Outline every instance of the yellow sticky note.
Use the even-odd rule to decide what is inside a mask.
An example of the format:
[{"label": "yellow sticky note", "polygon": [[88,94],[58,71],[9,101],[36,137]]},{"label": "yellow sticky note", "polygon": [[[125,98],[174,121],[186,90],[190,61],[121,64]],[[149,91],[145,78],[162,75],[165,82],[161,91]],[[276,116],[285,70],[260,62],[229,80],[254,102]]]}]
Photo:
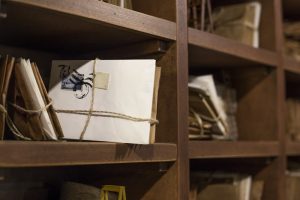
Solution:
[{"label": "yellow sticky note", "polygon": [[107,90],[108,89],[109,81],[109,74],[107,73],[97,72],[95,76],[94,85],[95,88]]}]

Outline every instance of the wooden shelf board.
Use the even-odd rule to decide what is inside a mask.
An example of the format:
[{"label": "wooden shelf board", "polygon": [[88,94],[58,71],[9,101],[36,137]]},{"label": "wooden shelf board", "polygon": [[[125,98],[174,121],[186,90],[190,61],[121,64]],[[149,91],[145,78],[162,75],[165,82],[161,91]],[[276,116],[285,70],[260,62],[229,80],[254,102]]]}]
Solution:
[{"label": "wooden shelf board", "polygon": [[289,156],[300,156],[300,142],[297,142],[287,141],[286,146],[286,154]]},{"label": "wooden shelf board", "polygon": [[132,163],[163,162],[168,162],[175,161],[177,156],[177,149],[175,144],[170,144],[160,143],[149,145],[136,145],[93,142],[36,142],[2,141],[0,144],[0,167],[26,167],[49,166],[60,166],[83,165],[105,164]]},{"label": "wooden shelf board", "polygon": [[189,155],[190,159],[213,158],[232,158],[255,157],[270,157],[277,156],[279,151],[278,146],[278,142],[263,142],[255,141],[251,142],[245,141],[189,141]]},{"label": "wooden shelf board", "polygon": [[277,58],[276,53],[268,50],[254,48],[250,46],[216,35],[198,30],[189,27],[189,54],[190,66],[212,66],[223,67],[221,66],[230,67],[253,66],[263,65],[270,66],[277,66]]},{"label": "wooden shelf board", "polygon": [[20,46],[28,48],[37,48],[55,51],[62,51],[81,52],[95,51],[139,42],[155,38],[171,41],[176,39],[176,24],[173,22],[120,7],[96,0],[85,1],[73,0],[46,1],[44,0],[12,0],[7,2],[7,18],[0,20],[0,29],[5,31],[0,31],[0,42],[3,44]]},{"label": "wooden shelf board", "polygon": [[294,74],[299,74],[300,76],[300,62],[299,62],[293,58],[292,57],[284,56],[284,69],[289,72],[296,73]]}]

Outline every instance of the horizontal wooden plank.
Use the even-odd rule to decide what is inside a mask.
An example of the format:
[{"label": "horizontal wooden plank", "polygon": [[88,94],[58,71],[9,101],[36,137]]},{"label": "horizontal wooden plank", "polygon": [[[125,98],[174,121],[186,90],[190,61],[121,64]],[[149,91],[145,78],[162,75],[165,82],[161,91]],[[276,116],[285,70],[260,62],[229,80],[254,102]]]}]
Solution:
[{"label": "horizontal wooden plank", "polygon": [[2,141],[0,144],[0,167],[26,167],[49,166],[60,166],[83,165],[105,164],[130,163],[164,162],[175,161],[177,154],[177,149],[175,144],[171,144],[161,143],[149,145],[141,145],[119,144],[112,143],[90,142],[34,142],[12,141]]},{"label": "horizontal wooden plank", "polygon": [[190,159],[213,158],[227,158],[260,157],[269,157],[278,156],[279,154],[278,142],[273,142],[247,141],[189,141],[189,155]]},{"label": "horizontal wooden plank", "polygon": [[224,66],[228,67],[241,66],[265,65],[270,66],[278,66],[276,53],[268,50],[255,48],[252,47],[233,40],[228,39],[217,35],[190,28],[189,29],[189,43],[190,65],[193,66]]},{"label": "horizontal wooden plank", "polygon": [[48,50],[58,50],[62,51],[73,50],[88,52],[89,51],[97,51],[109,48],[138,42],[156,38],[169,41],[176,40],[176,24],[173,22],[120,7],[96,0],[81,1],[79,0],[62,0],[58,1],[44,0],[12,0],[7,2],[7,18],[0,20],[0,29],[6,31],[0,33],[0,43],[11,45],[21,45],[30,48],[44,48]]}]

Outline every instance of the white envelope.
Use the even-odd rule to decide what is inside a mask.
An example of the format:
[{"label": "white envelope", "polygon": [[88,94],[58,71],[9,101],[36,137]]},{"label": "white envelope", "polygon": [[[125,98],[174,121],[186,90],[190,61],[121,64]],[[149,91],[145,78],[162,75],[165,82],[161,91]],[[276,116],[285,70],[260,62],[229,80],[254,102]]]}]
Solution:
[{"label": "white envelope", "polygon": [[[95,71],[97,75],[101,73],[102,80],[98,81],[98,86],[103,89],[95,88],[95,93],[93,111],[105,111],[123,114],[134,117],[146,119],[151,119],[155,74],[155,69],[156,65],[155,60],[102,60],[96,59]],[[49,95],[53,102],[54,108],[58,110],[89,110],[91,105],[92,89],[89,85],[93,82],[87,78],[93,78],[92,73],[95,60],[88,61],[72,60],[56,60],[52,64]],[[82,140],[116,142],[121,143],[150,144],[150,128],[151,124],[148,122],[139,122],[116,118],[92,116],[86,131]],[[65,139],[79,139],[86,122],[88,116],[71,113],[58,113],[58,118],[61,124]],[[78,72],[73,72],[74,68]],[[83,81],[85,84],[81,85]],[[77,89],[75,92],[74,87]]]}]

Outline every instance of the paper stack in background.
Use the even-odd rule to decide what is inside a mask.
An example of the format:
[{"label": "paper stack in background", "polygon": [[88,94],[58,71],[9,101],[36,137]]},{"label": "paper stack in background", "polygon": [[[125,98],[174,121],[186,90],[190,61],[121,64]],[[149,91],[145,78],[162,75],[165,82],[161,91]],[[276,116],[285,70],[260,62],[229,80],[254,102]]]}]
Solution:
[{"label": "paper stack in background", "polygon": [[236,110],[236,105],[235,94],[233,89],[223,86],[219,86],[219,95],[218,93],[212,75],[203,75],[205,76],[190,77],[189,88],[189,104],[190,108],[189,121],[189,135],[190,139],[237,139],[237,129],[235,120]]},{"label": "paper stack in background", "polygon": [[[3,77],[1,84],[2,85],[1,94],[1,105],[5,107],[7,115],[1,115],[2,126],[1,131],[2,139],[4,132],[4,119],[8,127],[8,131],[11,131],[18,139],[37,140],[56,140],[63,136],[57,118],[43,82],[41,78],[36,64],[28,60],[21,58],[15,60],[15,59],[6,55],[1,63],[1,77]],[[7,96],[9,96],[9,101],[8,103]]]},{"label": "paper stack in background", "polygon": [[300,61],[300,22],[285,22],[284,25],[285,44],[285,52],[287,55],[292,57],[298,61]]},{"label": "paper stack in background", "polygon": [[230,5],[220,7],[213,10],[212,16],[214,24],[214,33],[228,38],[233,39],[245,44],[255,47],[259,47],[259,28],[261,13],[261,4],[258,2],[249,2],[251,3],[246,3]]},{"label": "paper stack in background", "polygon": [[252,176],[243,174],[236,173],[214,172],[197,172],[191,174],[191,183],[190,200],[217,200],[221,199],[240,200],[261,200],[263,192],[263,181],[253,180]]},{"label": "paper stack in background", "polygon": [[[62,60],[53,61],[51,73],[49,96],[53,99],[53,104],[56,110],[71,111],[69,112],[58,112],[58,118],[62,128],[65,139],[115,142],[124,143],[147,144],[155,142],[155,125],[150,121],[156,119],[157,100],[160,72],[159,68],[156,68],[155,60],[101,60],[97,59],[88,61],[76,60]],[[91,107],[91,101],[93,97],[93,86],[94,88],[94,100],[91,111],[95,114],[99,114],[100,116],[91,115],[90,120],[87,125],[87,114]],[[93,84],[93,67],[95,70],[95,81]],[[86,123],[87,127],[83,134]],[[138,120],[130,120],[134,118]]]}]

